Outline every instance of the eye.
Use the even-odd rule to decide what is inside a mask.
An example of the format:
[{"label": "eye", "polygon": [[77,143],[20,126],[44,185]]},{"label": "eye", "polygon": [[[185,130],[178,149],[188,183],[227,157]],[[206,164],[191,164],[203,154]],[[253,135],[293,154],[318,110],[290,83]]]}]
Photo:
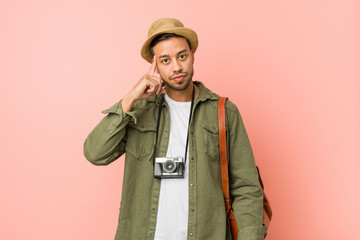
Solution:
[{"label": "eye", "polygon": [[186,55],[185,54],[181,54],[179,57],[179,59],[183,60],[186,59]]},{"label": "eye", "polygon": [[169,63],[169,59],[165,59],[161,60],[161,62],[165,64]]}]

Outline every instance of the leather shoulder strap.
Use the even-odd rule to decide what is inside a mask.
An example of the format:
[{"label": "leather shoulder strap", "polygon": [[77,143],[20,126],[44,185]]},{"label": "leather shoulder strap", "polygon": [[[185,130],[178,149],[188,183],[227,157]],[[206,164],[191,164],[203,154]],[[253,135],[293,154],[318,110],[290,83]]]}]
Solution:
[{"label": "leather shoulder strap", "polygon": [[225,117],[225,105],[227,98],[225,97],[220,97],[218,105],[218,111],[219,133],[219,137],[220,157],[221,167],[222,185],[225,201],[226,211],[227,215],[231,207],[229,189],[228,163],[227,154],[226,134]]}]

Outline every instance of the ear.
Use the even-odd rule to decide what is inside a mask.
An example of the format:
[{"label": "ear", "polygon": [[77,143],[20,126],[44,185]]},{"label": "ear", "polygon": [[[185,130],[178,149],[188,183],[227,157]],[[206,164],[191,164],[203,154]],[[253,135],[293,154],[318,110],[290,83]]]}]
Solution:
[{"label": "ear", "polygon": [[191,55],[193,60],[193,65],[195,61],[194,52],[195,52],[194,49],[191,49],[190,53],[191,51]]}]

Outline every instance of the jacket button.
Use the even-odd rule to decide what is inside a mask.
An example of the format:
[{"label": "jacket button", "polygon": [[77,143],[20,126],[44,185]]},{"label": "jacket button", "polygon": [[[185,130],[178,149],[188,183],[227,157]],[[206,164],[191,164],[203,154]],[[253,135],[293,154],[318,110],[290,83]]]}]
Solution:
[{"label": "jacket button", "polygon": [[193,236],[193,233],[188,234],[191,236]]}]

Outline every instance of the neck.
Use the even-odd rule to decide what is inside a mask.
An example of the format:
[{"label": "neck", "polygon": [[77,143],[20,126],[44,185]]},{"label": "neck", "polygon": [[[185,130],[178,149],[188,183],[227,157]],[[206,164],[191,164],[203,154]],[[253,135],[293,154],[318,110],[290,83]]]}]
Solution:
[{"label": "neck", "polygon": [[199,89],[192,83],[194,82],[190,82],[189,86],[185,89],[181,91],[175,90],[169,87],[166,88],[166,94],[173,100],[179,102],[190,102],[192,99],[193,88],[195,88],[195,93],[194,100],[198,97],[199,91]]}]

